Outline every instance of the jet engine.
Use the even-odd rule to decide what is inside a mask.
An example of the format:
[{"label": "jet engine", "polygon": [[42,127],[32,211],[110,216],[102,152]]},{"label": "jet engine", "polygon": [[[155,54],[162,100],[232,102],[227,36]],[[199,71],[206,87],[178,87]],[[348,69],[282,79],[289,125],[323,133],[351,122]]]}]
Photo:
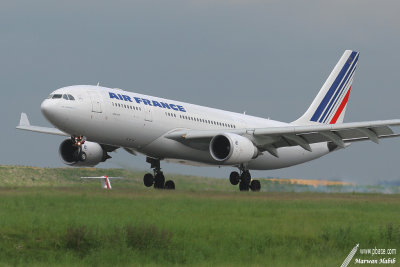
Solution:
[{"label": "jet engine", "polygon": [[59,154],[63,162],[68,165],[73,166],[93,167],[94,166],[101,162],[103,162],[109,158],[111,158],[103,148],[100,144],[92,142],[86,141],[83,145],[78,146],[70,139],[65,139],[60,145],[59,150]]},{"label": "jet engine", "polygon": [[254,145],[248,138],[236,134],[230,133],[224,133],[216,136],[212,138],[209,149],[212,157],[217,161],[221,162],[225,165],[233,165],[247,162],[257,157],[258,153],[258,149]]}]

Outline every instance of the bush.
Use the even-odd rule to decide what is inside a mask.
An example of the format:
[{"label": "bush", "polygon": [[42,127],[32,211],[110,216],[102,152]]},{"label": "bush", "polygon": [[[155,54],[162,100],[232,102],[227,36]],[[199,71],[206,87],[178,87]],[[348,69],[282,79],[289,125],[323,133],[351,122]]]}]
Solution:
[{"label": "bush", "polygon": [[400,225],[397,226],[392,223],[388,223],[385,227],[380,226],[380,235],[383,240],[388,243],[396,242],[400,242]]},{"label": "bush", "polygon": [[92,248],[95,246],[96,242],[95,243],[93,232],[88,229],[87,227],[83,226],[77,226],[75,227],[68,227],[65,236],[65,244],[66,248],[71,249],[79,253],[85,254],[86,253]]},{"label": "bush", "polygon": [[154,248],[165,248],[169,246],[171,242],[172,237],[172,233],[166,230],[159,230],[156,226],[152,225],[148,225],[140,224],[142,225],[134,226],[130,225],[126,226],[126,238],[127,246],[135,249],[144,250]]}]

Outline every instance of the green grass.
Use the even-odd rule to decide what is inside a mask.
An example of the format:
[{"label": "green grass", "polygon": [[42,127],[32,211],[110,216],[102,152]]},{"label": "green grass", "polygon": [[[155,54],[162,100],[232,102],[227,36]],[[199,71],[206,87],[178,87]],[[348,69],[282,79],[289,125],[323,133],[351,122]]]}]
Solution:
[{"label": "green grass", "polygon": [[[0,186],[8,188],[19,187],[79,187],[100,187],[100,181],[79,179],[80,177],[89,176],[100,176],[104,175],[118,177],[125,177],[121,180],[112,180],[112,188],[120,188],[143,189],[143,177],[146,171],[135,171],[120,169],[79,168],[45,168],[18,166],[0,166]],[[230,185],[228,179],[221,179],[175,174],[166,174],[166,179],[172,179],[176,184],[177,188],[187,190],[197,190],[206,191],[210,190],[227,191],[234,191],[238,190]]]},{"label": "green grass", "polygon": [[[400,195],[297,193],[278,193],[274,192],[246,193],[234,191],[230,185],[220,184],[218,179],[207,179],[203,188],[198,189],[197,184],[202,184],[196,177],[180,177],[187,182],[175,191],[156,190],[144,188],[140,178],[113,184],[115,191],[100,190],[98,182],[82,182],[73,177],[63,174],[64,170],[36,169],[39,174],[25,176],[40,178],[40,172],[55,171],[51,179],[60,182],[59,186],[44,180],[40,186],[13,186],[8,171],[0,171],[1,180],[6,176],[10,185],[0,187],[0,265],[9,266],[111,266],[163,265],[266,266],[339,266],[357,242],[364,248],[400,248]],[[83,175],[105,174],[97,170],[73,169],[77,177]],[[109,175],[125,175],[123,170],[108,170]]]}]

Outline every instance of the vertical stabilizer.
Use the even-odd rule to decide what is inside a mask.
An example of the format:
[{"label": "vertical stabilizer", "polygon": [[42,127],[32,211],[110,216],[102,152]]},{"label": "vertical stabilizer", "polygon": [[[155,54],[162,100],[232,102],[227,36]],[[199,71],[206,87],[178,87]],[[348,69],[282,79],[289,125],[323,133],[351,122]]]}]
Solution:
[{"label": "vertical stabilizer", "polygon": [[292,123],[295,124],[300,125],[321,124],[334,124],[343,122],[344,116],[346,109],[352,85],[354,74],[358,63],[359,53],[355,51],[346,50],[336,65],[320,90],[318,94],[306,112],[297,120]]}]

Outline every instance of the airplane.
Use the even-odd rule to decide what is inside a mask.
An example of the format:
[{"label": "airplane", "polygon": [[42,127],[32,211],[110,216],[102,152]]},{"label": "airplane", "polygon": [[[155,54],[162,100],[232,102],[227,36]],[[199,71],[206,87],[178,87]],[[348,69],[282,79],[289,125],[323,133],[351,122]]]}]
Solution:
[{"label": "airplane", "polygon": [[59,153],[63,162],[71,166],[94,166],[110,158],[109,153],[121,147],[133,155],[143,153],[154,172],[143,175],[144,186],[160,189],[175,189],[175,183],[171,180],[166,181],[160,165],[161,160],[198,166],[204,165],[233,167],[239,170],[230,172],[229,179],[232,185],[239,185],[239,191],[261,191],[260,181],[251,178],[250,170],[269,170],[292,166],[313,160],[337,150],[348,147],[353,142],[369,140],[379,144],[379,139],[398,137],[391,127],[400,125],[400,120],[386,120],[344,123],[344,117],[350,94],[354,75],[359,59],[359,52],[346,49],[309,107],[302,116],[292,122],[288,123],[181,102],[97,85],[79,85],[63,87],[52,92],[41,104],[41,111],[44,116],[55,128],[34,126],[30,125],[27,115],[23,112],[17,129],[69,137],[60,144]]},{"label": "airplane", "polygon": [[111,190],[112,188],[110,179],[122,179],[122,177],[113,177],[103,176],[100,176],[96,177],[81,177],[81,179],[101,179],[101,186],[103,189],[107,189]]}]

